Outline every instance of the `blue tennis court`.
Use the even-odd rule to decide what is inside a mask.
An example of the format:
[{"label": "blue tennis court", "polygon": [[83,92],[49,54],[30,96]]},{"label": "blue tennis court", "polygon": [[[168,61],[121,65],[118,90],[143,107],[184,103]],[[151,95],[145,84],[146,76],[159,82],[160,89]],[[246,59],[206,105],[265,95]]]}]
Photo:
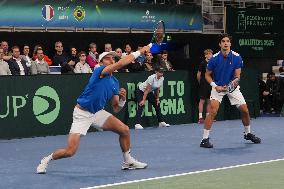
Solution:
[{"label": "blue tennis court", "polygon": [[[252,120],[252,131],[262,138],[262,144],[252,144],[243,139],[243,128],[240,120],[216,121],[211,136],[211,140],[214,145],[214,149],[204,149],[199,147],[203,126],[197,124],[177,125],[167,128],[148,128],[144,130],[131,130],[132,146],[132,154],[140,160],[148,163],[149,167],[145,170],[121,171],[122,157],[116,135],[110,132],[102,132],[90,133],[82,139],[79,151],[74,157],[51,162],[49,166],[47,174],[43,175],[36,174],[36,167],[42,157],[51,152],[56,148],[63,147],[66,143],[66,136],[55,136],[31,138],[7,140],[0,140],[1,155],[0,174],[0,189],[11,188],[30,188],[76,189],[90,187],[95,187],[103,185],[165,176],[206,170],[239,165],[278,159],[284,158],[284,143],[283,139],[284,129],[284,118],[265,117]],[[169,183],[179,182],[183,188],[190,188],[190,186],[197,186],[193,188],[202,188],[202,178],[208,177],[196,174],[194,180],[200,182],[199,186],[191,182],[185,183],[176,178]],[[165,188],[160,183],[168,184],[167,180],[159,180],[159,185],[144,185],[129,187],[130,188],[156,188]],[[279,188],[283,187],[280,180],[273,176],[269,181]],[[262,180],[268,176],[265,174],[260,174],[257,179]],[[274,165],[279,168],[284,162],[279,160],[280,165]],[[252,169],[258,170],[258,166],[252,166]],[[122,188],[129,188],[124,184]],[[280,171],[276,174],[282,175]]]}]

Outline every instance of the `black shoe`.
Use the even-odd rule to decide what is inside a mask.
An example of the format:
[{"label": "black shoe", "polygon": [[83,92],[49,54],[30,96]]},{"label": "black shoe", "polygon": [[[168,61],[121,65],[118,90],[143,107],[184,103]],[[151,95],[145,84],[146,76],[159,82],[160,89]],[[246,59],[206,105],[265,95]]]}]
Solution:
[{"label": "black shoe", "polygon": [[244,139],[252,141],[252,142],[257,144],[260,143],[261,143],[261,139],[260,138],[255,136],[254,134],[249,133],[244,135]]},{"label": "black shoe", "polygon": [[213,144],[209,142],[209,138],[205,138],[207,139],[202,139],[201,144],[200,142],[200,147],[207,148],[213,148]]}]

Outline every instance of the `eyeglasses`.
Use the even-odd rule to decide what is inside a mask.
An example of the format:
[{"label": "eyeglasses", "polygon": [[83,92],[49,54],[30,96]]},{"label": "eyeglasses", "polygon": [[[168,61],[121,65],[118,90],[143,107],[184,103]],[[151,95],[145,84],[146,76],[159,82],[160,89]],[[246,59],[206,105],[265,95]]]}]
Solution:
[{"label": "eyeglasses", "polygon": [[87,55],[83,54],[79,56],[84,57]]},{"label": "eyeglasses", "polygon": [[55,46],[61,48],[63,46]]}]

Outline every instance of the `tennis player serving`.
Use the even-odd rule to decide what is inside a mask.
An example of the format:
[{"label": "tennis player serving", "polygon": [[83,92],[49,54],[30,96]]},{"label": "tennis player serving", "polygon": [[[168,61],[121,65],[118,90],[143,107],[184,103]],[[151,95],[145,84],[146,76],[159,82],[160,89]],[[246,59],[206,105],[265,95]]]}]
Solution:
[{"label": "tennis player serving", "polygon": [[104,110],[106,104],[110,99],[114,112],[119,112],[125,104],[126,100],[126,90],[122,88],[120,90],[118,80],[112,75],[113,71],[118,70],[129,64],[135,59],[142,54],[149,52],[150,48],[146,46],[141,49],[126,56],[116,63],[114,60],[115,52],[104,52],[99,57],[99,62],[103,65],[94,71],[87,85],[82,93],[78,98],[73,114],[73,122],[70,131],[66,147],[55,151],[49,155],[43,158],[37,168],[37,173],[41,174],[46,173],[47,167],[51,160],[56,160],[73,156],[76,152],[79,146],[81,136],[86,134],[88,129],[92,126],[102,130],[111,131],[117,133],[119,136],[119,141],[123,156],[122,169],[142,169],[147,167],[146,163],[139,162],[130,155],[130,134],[128,126],[123,123],[110,113]]},{"label": "tennis player serving", "polygon": [[[209,141],[209,133],[211,129],[214,119],[217,113],[221,102],[224,96],[227,95],[230,101],[231,105],[235,105],[240,110],[242,122],[244,126],[244,139],[252,141],[254,143],[261,143],[261,139],[252,134],[250,130],[250,117],[247,105],[238,85],[238,81],[240,80],[241,70],[243,63],[241,56],[235,52],[230,49],[231,45],[231,37],[226,34],[221,34],[219,40],[219,45],[221,49],[218,53],[214,54],[212,58],[208,61],[207,69],[205,74],[205,78],[212,87],[210,99],[210,103],[211,107],[208,115],[205,120],[203,135],[203,138],[200,144],[200,147],[208,148],[212,148],[214,146]],[[236,89],[229,92],[227,87],[230,83],[231,88],[232,86]],[[212,79],[211,74],[213,77]]]}]

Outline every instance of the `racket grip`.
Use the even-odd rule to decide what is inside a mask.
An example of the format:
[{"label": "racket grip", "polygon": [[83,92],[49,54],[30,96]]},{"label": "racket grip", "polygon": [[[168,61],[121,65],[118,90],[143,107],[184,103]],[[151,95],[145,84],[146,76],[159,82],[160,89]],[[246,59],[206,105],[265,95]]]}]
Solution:
[{"label": "racket grip", "polygon": [[150,48],[154,45],[151,43],[148,44],[149,48]]}]

